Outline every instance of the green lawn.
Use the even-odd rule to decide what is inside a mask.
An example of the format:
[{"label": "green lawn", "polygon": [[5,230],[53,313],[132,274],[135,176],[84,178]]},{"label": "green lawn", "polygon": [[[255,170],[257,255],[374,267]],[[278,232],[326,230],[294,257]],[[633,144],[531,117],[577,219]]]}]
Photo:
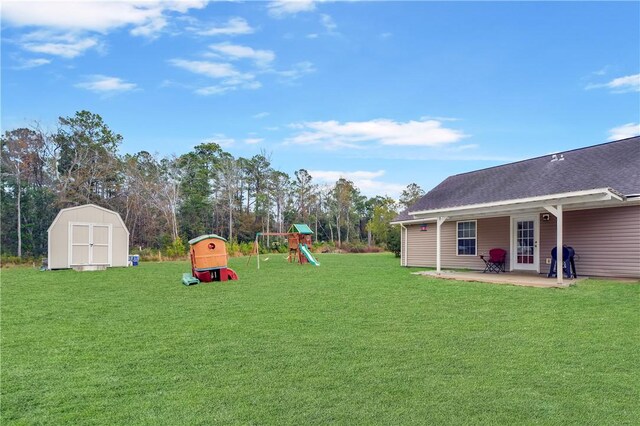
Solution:
[{"label": "green lawn", "polygon": [[183,287],[180,274],[189,270],[187,263],[146,263],[134,268],[82,273],[71,271],[42,272],[22,268],[2,270],[1,309],[2,424],[98,424],[412,424],[640,424],[639,381],[640,351],[640,285],[589,280],[569,289],[545,289],[436,280],[412,275],[389,254],[365,255],[317,255],[322,267],[291,265],[275,254],[256,271],[255,260],[231,259],[231,265],[240,275],[240,281]]}]

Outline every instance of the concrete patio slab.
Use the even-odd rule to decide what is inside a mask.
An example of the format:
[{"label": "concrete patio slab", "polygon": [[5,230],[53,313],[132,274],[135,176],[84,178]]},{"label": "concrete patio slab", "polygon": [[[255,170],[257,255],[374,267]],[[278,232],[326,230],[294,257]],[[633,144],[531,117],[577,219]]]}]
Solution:
[{"label": "concrete patio slab", "polygon": [[547,288],[566,288],[588,277],[573,279],[565,278],[562,285],[558,284],[555,278],[547,278],[546,275],[533,274],[510,272],[495,274],[497,273],[485,273],[474,271],[465,272],[455,271],[442,271],[439,273],[435,271],[421,271],[419,272],[413,272],[413,274],[433,277],[443,279],[462,281],[512,285],[521,286]]}]

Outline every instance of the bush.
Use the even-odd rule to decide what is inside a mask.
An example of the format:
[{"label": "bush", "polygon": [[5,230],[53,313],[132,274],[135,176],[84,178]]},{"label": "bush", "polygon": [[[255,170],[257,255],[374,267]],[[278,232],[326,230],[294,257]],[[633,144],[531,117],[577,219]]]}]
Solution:
[{"label": "bush", "polygon": [[343,243],[341,247],[341,251],[348,253],[376,253],[384,251],[381,247],[375,245],[369,246],[365,243],[361,242],[356,242],[352,243]]},{"label": "bush", "polygon": [[2,254],[0,258],[0,266],[5,267],[21,265],[30,265],[38,267],[42,265],[43,260],[47,258],[27,256],[20,257],[6,254]]},{"label": "bush", "polygon": [[400,231],[398,227],[394,227],[393,231],[389,233],[387,244],[387,249],[395,254],[395,257],[401,257],[401,244]]},{"label": "bush", "polygon": [[181,257],[185,255],[187,250],[179,235],[172,243],[165,248],[166,255],[171,258],[177,258]]},{"label": "bush", "polygon": [[[242,242],[244,243],[240,243],[239,248],[240,253],[244,256],[254,254],[254,250],[255,251],[253,242],[249,243],[250,242]],[[265,247],[260,247],[260,251],[263,252],[264,248]]]},{"label": "bush", "polygon": [[241,251],[240,250],[240,245],[236,239],[229,241],[226,243],[227,253],[229,257],[237,257],[242,255]]}]

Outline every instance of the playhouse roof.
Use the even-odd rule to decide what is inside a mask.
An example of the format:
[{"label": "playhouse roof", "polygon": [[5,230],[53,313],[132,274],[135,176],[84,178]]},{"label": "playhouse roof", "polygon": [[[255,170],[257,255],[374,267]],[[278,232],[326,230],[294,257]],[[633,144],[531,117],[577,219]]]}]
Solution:
[{"label": "playhouse roof", "polygon": [[291,233],[309,234],[313,234],[313,231],[310,229],[308,225],[304,224],[292,224],[288,232]]},{"label": "playhouse roof", "polygon": [[189,245],[193,245],[201,241],[208,239],[216,239],[221,240],[226,242],[226,239],[222,237],[215,234],[210,234],[206,235],[202,235],[193,239],[188,241]]}]

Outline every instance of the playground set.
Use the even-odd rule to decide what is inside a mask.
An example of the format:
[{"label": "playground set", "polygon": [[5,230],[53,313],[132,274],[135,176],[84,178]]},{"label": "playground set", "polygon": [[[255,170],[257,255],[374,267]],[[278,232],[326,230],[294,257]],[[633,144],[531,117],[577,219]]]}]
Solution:
[{"label": "playground set", "polygon": [[254,252],[257,257],[257,267],[260,268],[259,243],[259,238],[266,236],[282,236],[287,237],[289,252],[287,259],[290,263],[297,262],[302,265],[307,263],[320,267],[320,263],[314,258],[309,249],[312,243],[312,239],[313,231],[305,224],[292,224],[287,233],[264,233],[260,232],[256,234],[256,238],[254,244]]},{"label": "playground set", "polygon": [[188,286],[204,282],[237,280],[238,276],[233,270],[227,267],[228,256],[226,249],[226,240],[218,235],[212,234],[200,236],[189,241],[190,249],[190,256],[192,268],[191,274],[187,273],[183,274],[182,281],[184,285]]}]

